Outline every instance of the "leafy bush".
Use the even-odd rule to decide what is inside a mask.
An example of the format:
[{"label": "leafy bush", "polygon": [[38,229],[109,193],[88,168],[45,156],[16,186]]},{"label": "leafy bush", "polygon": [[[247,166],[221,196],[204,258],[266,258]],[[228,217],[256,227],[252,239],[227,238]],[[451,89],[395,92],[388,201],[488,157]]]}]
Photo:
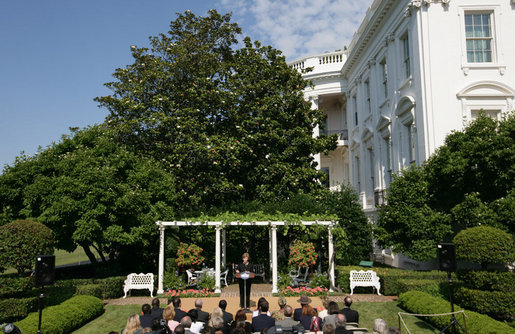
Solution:
[{"label": "leafy bush", "polygon": [[198,286],[200,289],[207,290],[213,290],[215,286],[215,275],[207,274],[206,271],[205,271],[198,282]]},{"label": "leafy bush", "polygon": [[494,227],[486,226],[479,226],[463,230],[456,235],[453,240],[456,246],[456,254],[457,258],[481,264],[484,270],[488,264],[495,263],[503,264],[510,263],[515,261],[515,253],[514,242],[511,236],[507,233]]},{"label": "leafy bush", "polygon": [[310,279],[307,284],[308,287],[313,288],[320,287],[325,288],[329,288],[330,283],[329,280],[328,274],[325,272],[321,273],[315,272],[310,278]]},{"label": "leafy bush", "polygon": [[462,306],[480,313],[488,315],[496,319],[512,321],[515,317],[515,292],[501,291],[486,291],[469,289],[464,287],[456,289],[455,298],[456,302]]},{"label": "leafy bush", "polygon": [[87,285],[78,285],[76,288],[76,295],[88,295],[96,297],[102,299],[103,292],[100,284],[89,284]]},{"label": "leafy bush", "polygon": [[459,279],[463,282],[464,286],[470,289],[485,290],[504,291],[515,292],[515,273],[507,271],[506,272],[478,271],[458,271],[456,274]]},{"label": "leafy bush", "polygon": [[36,255],[47,254],[53,254],[54,240],[54,234],[49,228],[42,224],[31,220],[19,220],[0,226],[0,271],[4,271],[8,267],[12,267],[16,269],[21,276],[26,270],[30,270],[34,268]]},{"label": "leafy bush", "polygon": [[20,296],[32,289],[33,283],[31,277],[0,277],[0,298],[3,298],[15,295]]},{"label": "leafy bush", "polygon": [[300,240],[294,240],[290,247],[289,264],[296,267],[306,268],[314,266],[316,262],[318,255],[315,251],[315,248],[312,242],[303,242]]},{"label": "leafy bush", "polygon": [[399,279],[397,282],[398,294],[414,290],[428,293],[434,296],[438,296],[443,298],[447,298],[449,294],[448,283],[444,282],[437,283],[432,279]]},{"label": "leafy bush", "polygon": [[119,277],[110,277],[102,279],[96,279],[95,282],[101,286],[102,292],[102,299],[111,299],[120,297],[124,295],[123,288],[126,277],[124,275]]},{"label": "leafy bush", "polygon": [[279,272],[277,278],[277,286],[279,290],[281,290],[294,285],[294,282],[290,276],[289,273],[283,272]]},{"label": "leafy bush", "polygon": [[[103,313],[104,307],[101,300],[92,296],[75,296],[59,305],[46,308],[42,320],[42,332],[46,333],[59,334],[69,333],[83,325],[99,315]],[[35,333],[38,328],[38,312],[33,312],[25,319],[15,324],[25,333]]]},{"label": "leafy bush", "polygon": [[[435,297],[423,292],[417,291],[410,291],[400,295],[398,301],[400,307],[411,313],[420,314],[439,314],[449,312],[450,308],[449,302],[441,298]],[[480,314],[469,310],[465,310],[468,333],[472,334],[499,333],[514,333],[515,331],[509,325],[495,320],[486,315]],[[450,320],[450,316],[440,316],[436,317],[427,317],[423,319],[437,328],[442,329],[448,325]],[[455,311],[461,310],[460,306],[455,305]],[[462,317],[458,315],[457,318],[462,323]]]},{"label": "leafy bush", "polygon": [[179,290],[184,288],[188,285],[184,279],[183,275],[182,275],[177,271],[173,272],[165,272],[163,276],[163,283],[166,288],[170,290]]},{"label": "leafy bush", "polygon": [[179,267],[189,268],[193,266],[197,266],[201,264],[206,259],[201,254],[203,250],[202,248],[194,244],[189,244],[181,242],[178,247],[175,261]]},{"label": "leafy bush", "polygon": [[25,298],[9,298],[0,300],[0,323],[11,322],[25,318],[30,312],[35,312],[38,308],[38,297],[29,297]]}]

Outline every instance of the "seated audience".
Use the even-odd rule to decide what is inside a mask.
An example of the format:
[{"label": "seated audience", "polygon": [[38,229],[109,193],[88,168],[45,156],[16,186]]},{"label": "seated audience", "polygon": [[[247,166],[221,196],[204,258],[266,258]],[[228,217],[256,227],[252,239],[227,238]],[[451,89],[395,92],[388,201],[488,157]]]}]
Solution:
[{"label": "seated audience", "polygon": [[121,333],[124,334],[138,334],[141,332],[142,326],[141,328],[140,318],[138,315],[134,314],[134,315],[129,316],[128,320],[127,320],[125,328],[123,329]]},{"label": "seated audience", "polygon": [[203,303],[202,299],[199,298],[195,300],[195,307],[197,310],[198,316],[197,321],[201,322],[206,323],[209,321],[209,313],[202,310]]},{"label": "seated audience", "polygon": [[228,326],[233,320],[233,314],[226,312],[227,302],[227,301],[223,299],[219,301],[219,306],[222,310],[223,311],[223,315],[224,323]]},{"label": "seated audience", "polygon": [[167,320],[167,324],[170,330],[173,331],[175,330],[175,326],[176,328],[178,324],[179,326],[179,322],[174,320],[175,312],[172,306],[170,305],[168,305],[163,311],[163,319]]},{"label": "seated audience", "polygon": [[340,310],[337,303],[331,300],[328,304],[328,308],[327,310],[328,314],[327,316],[323,318],[323,324],[329,323],[333,325],[333,327],[336,327],[336,324],[335,324],[338,313],[339,315]]},{"label": "seated audience", "polygon": [[237,311],[235,315],[234,320],[231,324],[230,329],[230,333],[233,333],[236,329],[236,332],[241,332],[243,328],[246,334],[252,333],[252,327],[250,323],[246,320],[247,318],[245,311],[241,309]]},{"label": "seated audience", "polygon": [[331,323],[325,323],[322,328],[323,334],[335,334],[335,326]]},{"label": "seated audience", "polygon": [[191,319],[190,332],[196,334],[200,334],[204,326],[204,323],[198,320],[198,309],[195,308],[190,310],[187,314],[190,319]]},{"label": "seated audience", "polygon": [[343,314],[344,314],[347,322],[358,323],[359,323],[359,313],[356,311],[351,309],[350,307],[352,303],[352,301],[351,297],[347,296],[344,299],[344,308],[339,312]]},{"label": "seated audience", "polygon": [[140,316],[140,320],[141,326],[142,328],[151,327],[152,327],[152,322],[153,318],[151,314],[151,312],[152,310],[150,305],[148,304],[144,304],[142,307],[142,315]]},{"label": "seated audience", "polygon": [[279,310],[277,310],[273,311],[271,315],[276,321],[276,322],[279,320],[283,320],[285,316],[284,315],[284,308],[286,304],[286,300],[284,296],[280,296],[278,300]]},{"label": "seated audience", "polygon": [[268,301],[264,300],[259,304],[259,306],[260,314],[252,319],[252,331],[255,332],[260,332],[265,329],[267,329],[273,326],[275,326],[275,320],[269,315],[269,305]]},{"label": "seated audience", "polygon": [[175,332],[177,332],[177,328],[180,326],[182,326],[185,334],[189,334],[193,333],[191,332],[192,318],[191,320],[190,316],[186,315],[181,319],[180,323],[176,328]]},{"label": "seated audience", "polygon": [[[284,329],[285,328],[291,328],[295,326],[300,327],[298,326],[303,326],[297,321],[293,320],[292,316],[293,314],[293,310],[291,306],[287,304],[284,308],[284,319],[282,320],[276,321],[276,326],[280,326]],[[299,332],[304,332],[304,328],[300,329],[299,328]]]},{"label": "seated audience", "polygon": [[388,327],[386,321],[380,318],[374,320],[373,329],[373,333],[376,334],[389,334],[388,331],[389,333]]},{"label": "seated audience", "polygon": [[329,303],[330,301],[326,298],[325,297],[322,301],[323,305],[323,309],[320,311],[319,312],[319,317],[323,319],[328,315],[329,315],[328,311]]},{"label": "seated audience", "polygon": [[[261,303],[262,302],[267,300],[263,297],[262,297],[258,299],[256,311],[255,309],[252,313],[252,318],[258,316],[260,313],[259,306]],[[271,313],[268,311],[267,315],[271,316]]]},{"label": "seated audience", "polygon": [[352,332],[346,329],[346,320],[344,315],[340,313],[337,316],[335,323],[336,327],[335,330],[335,334],[351,334]]},{"label": "seated audience", "polygon": [[162,313],[163,315],[163,308],[160,308],[160,301],[158,298],[154,298],[152,301],[152,307],[151,314],[154,319],[161,319],[163,318]]},{"label": "seated audience", "polygon": [[216,317],[211,319],[210,320],[210,326],[214,331],[215,334],[223,334],[224,332],[224,325],[225,327],[224,321],[222,317]]},{"label": "seated audience", "polygon": [[179,308],[182,306],[181,299],[178,297],[173,297],[172,302],[173,308],[174,306],[175,315],[173,320],[180,322],[183,317],[187,315],[187,313]]},{"label": "seated audience", "polygon": [[313,301],[306,295],[301,295],[300,299],[297,300],[297,302],[301,304],[301,308],[298,308],[294,310],[294,312],[293,319],[299,321],[303,313],[303,309],[311,303]]},{"label": "seated audience", "polygon": [[180,325],[177,325],[174,331],[174,334],[185,334],[185,329],[183,325],[179,324]]}]

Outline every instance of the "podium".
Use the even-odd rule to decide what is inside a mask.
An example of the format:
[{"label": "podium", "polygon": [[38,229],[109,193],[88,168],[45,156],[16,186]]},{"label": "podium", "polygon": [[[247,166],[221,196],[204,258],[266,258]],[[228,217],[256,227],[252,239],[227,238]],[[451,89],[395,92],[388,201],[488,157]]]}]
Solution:
[{"label": "podium", "polygon": [[250,313],[253,312],[248,309],[249,305],[246,305],[247,303],[246,288],[247,280],[255,277],[255,274],[251,272],[244,272],[240,273],[236,273],[235,277],[244,281],[244,304],[245,304],[243,308],[246,314],[247,313]]}]

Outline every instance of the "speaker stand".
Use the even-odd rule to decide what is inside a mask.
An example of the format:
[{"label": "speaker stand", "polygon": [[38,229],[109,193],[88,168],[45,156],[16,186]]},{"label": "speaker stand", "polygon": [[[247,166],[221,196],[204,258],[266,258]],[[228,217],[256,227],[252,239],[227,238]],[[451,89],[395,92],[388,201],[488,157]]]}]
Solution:
[{"label": "speaker stand", "polygon": [[451,274],[451,271],[448,271],[449,292],[449,296],[451,307],[451,318],[449,324],[443,329],[438,333],[440,334],[445,333],[446,330],[452,327],[455,331],[455,324],[457,324],[462,330],[465,334],[467,333],[466,329],[464,328],[456,318],[454,314],[453,293],[453,282]]},{"label": "speaker stand", "polygon": [[44,287],[42,284],[38,300],[39,315],[38,328],[37,334],[42,334],[41,328],[42,320],[43,298],[44,299],[45,296],[44,291]]}]

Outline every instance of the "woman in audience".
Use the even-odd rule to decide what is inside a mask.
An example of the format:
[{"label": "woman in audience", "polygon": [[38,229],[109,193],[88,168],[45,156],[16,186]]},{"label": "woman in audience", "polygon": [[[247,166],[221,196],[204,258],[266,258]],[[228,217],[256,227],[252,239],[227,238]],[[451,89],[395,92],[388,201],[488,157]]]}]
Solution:
[{"label": "woman in audience", "polygon": [[142,329],[141,327],[139,315],[135,314],[134,314],[130,316],[129,317],[125,327],[122,331],[121,333],[124,334],[140,334]]},{"label": "woman in audience", "polygon": [[319,310],[319,317],[323,319],[328,315],[329,315],[328,310],[329,306],[329,302],[330,302],[327,297],[322,300],[323,308],[322,310]]},{"label": "woman in audience", "polygon": [[337,303],[333,301],[332,301],[328,303],[328,307],[327,312],[328,310],[328,315],[323,318],[323,325],[328,324],[332,324],[336,329],[336,319],[339,312],[340,311]]},{"label": "woman in audience", "polygon": [[283,320],[284,320],[284,307],[285,307],[287,303],[285,298],[284,296],[280,296],[278,300],[279,310],[276,310],[272,312],[272,316],[276,321]]},{"label": "woman in audience", "polygon": [[[260,314],[260,310],[259,307],[262,301],[266,301],[267,300],[263,297],[262,297],[258,299],[257,305],[257,309],[253,311],[252,315],[252,319]],[[270,311],[267,311],[267,315],[270,316],[272,316],[271,315]]]},{"label": "woman in audience", "polygon": [[252,333],[252,328],[251,323],[247,321],[247,317],[245,312],[242,308],[236,312],[234,320],[231,324],[231,333],[236,329],[237,332],[241,332],[242,329],[248,334]]},{"label": "woman in audience", "polygon": [[386,321],[380,318],[374,320],[373,329],[373,334],[389,334],[389,330]]},{"label": "woman in audience", "polygon": [[306,330],[314,331],[311,329],[313,328],[312,324],[316,326],[317,324],[318,326],[318,330],[320,330],[321,326],[321,319],[317,316],[317,312],[316,311],[312,306],[308,304],[309,305],[303,305],[302,311],[302,315],[300,319],[300,322]]},{"label": "woman in audience", "polygon": [[210,319],[209,326],[213,327],[212,326],[211,320],[217,317],[222,317],[223,319],[223,311],[220,307],[216,307],[212,312],[210,315]]},{"label": "woman in audience", "polygon": [[175,329],[179,324],[179,322],[178,321],[174,321],[173,319],[175,316],[175,311],[172,304],[169,304],[163,311],[163,319],[165,319],[167,320],[167,324],[170,330],[172,331],[176,330]]}]

